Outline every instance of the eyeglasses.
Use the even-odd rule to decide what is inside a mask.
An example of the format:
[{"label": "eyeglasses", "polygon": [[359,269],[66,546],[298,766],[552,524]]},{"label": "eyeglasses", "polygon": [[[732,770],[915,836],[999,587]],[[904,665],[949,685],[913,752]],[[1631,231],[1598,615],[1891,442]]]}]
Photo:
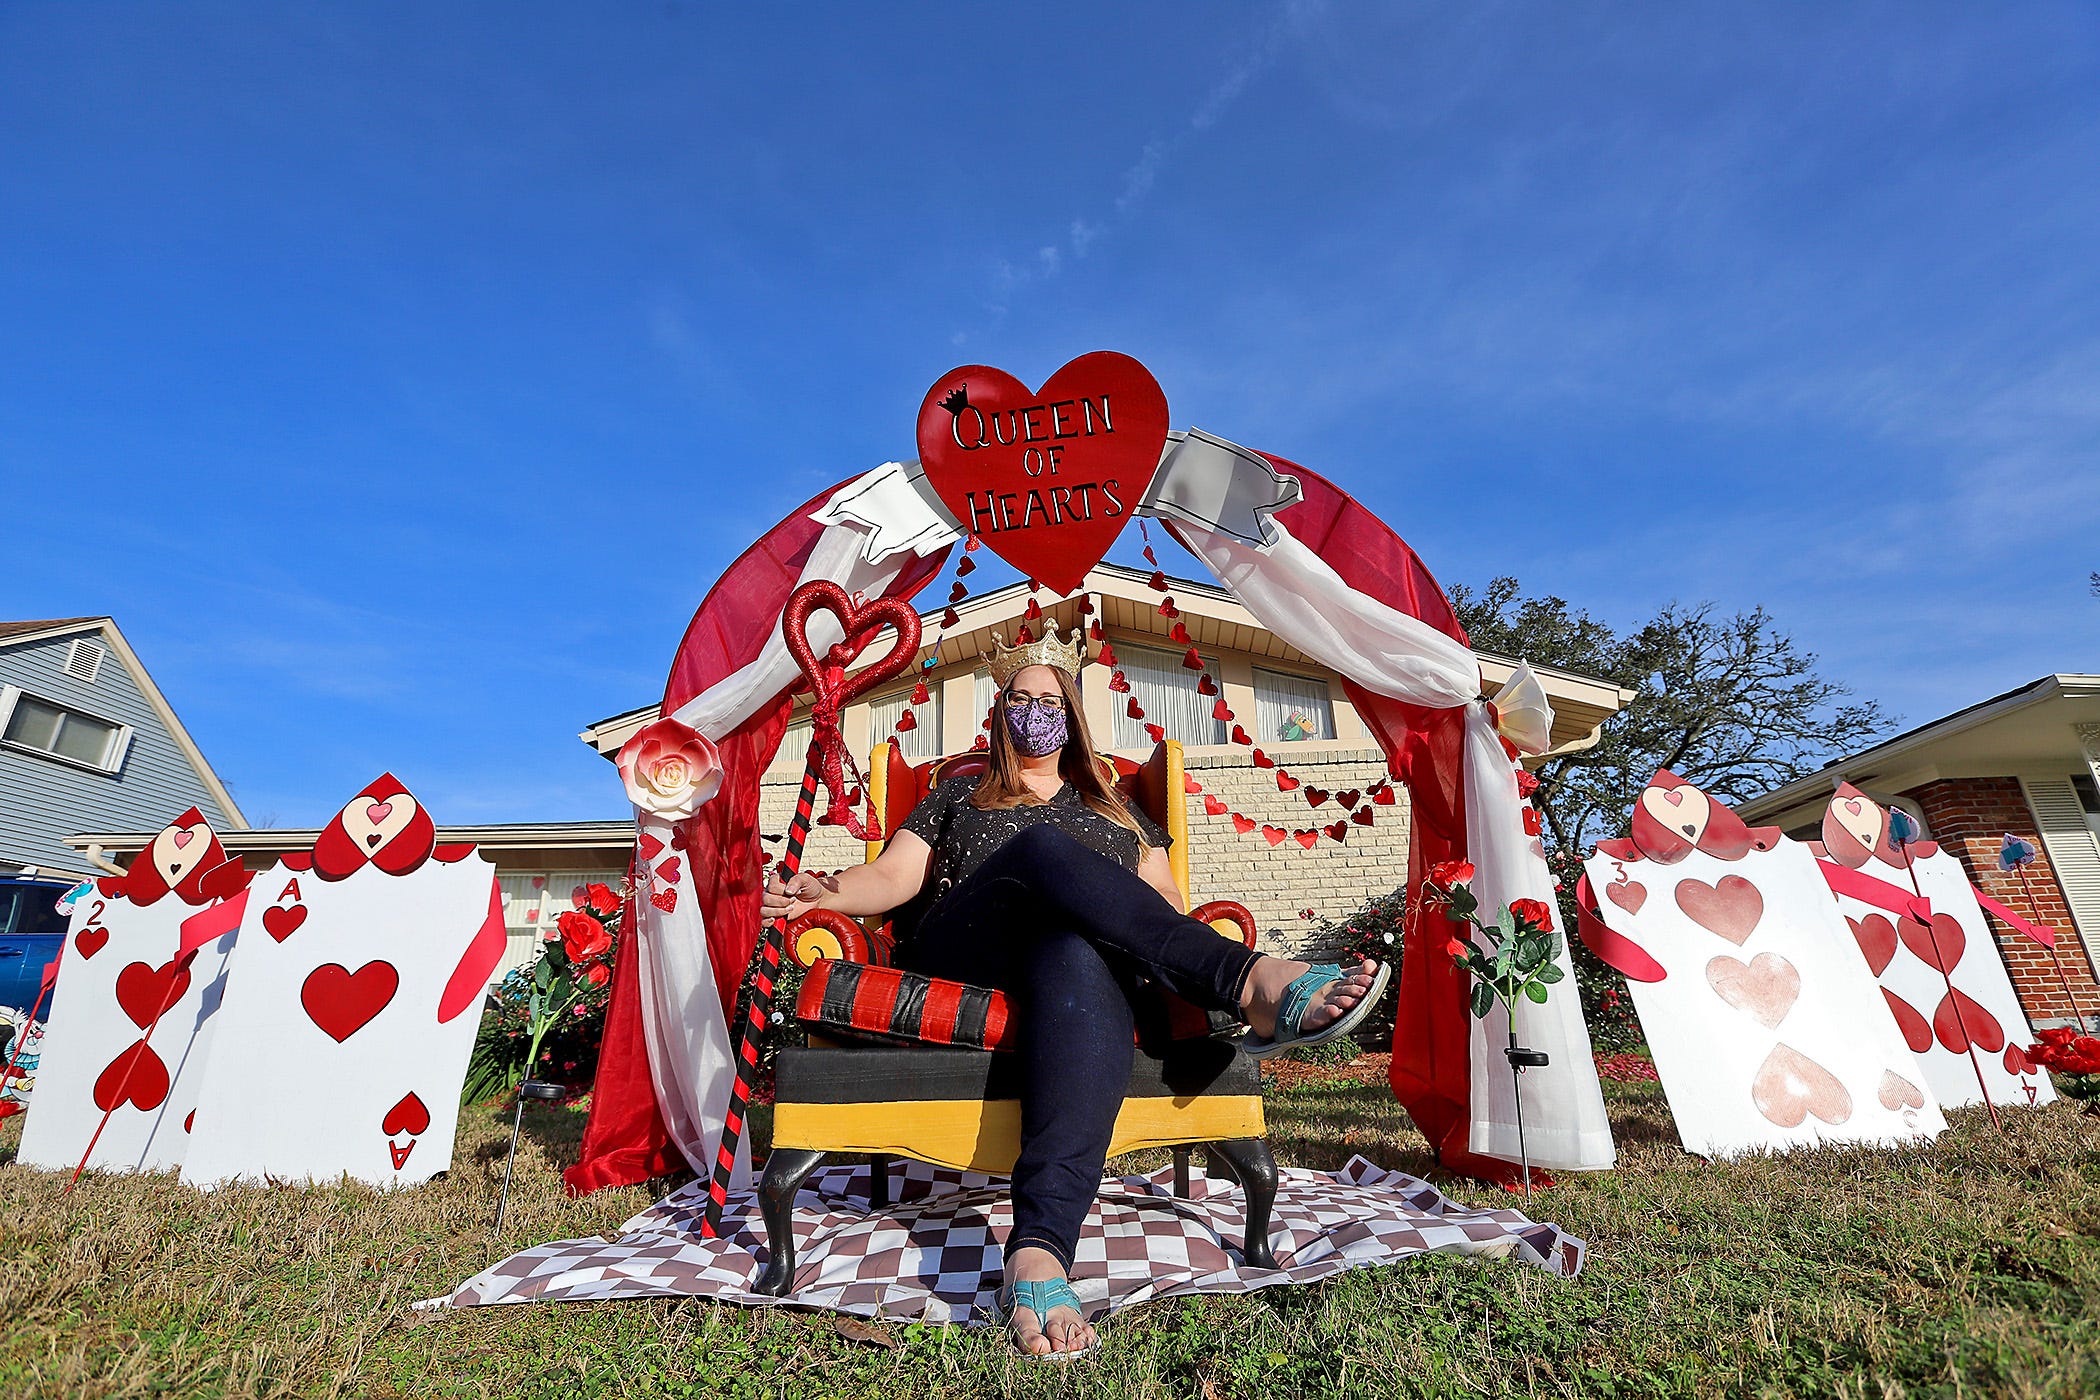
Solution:
[{"label": "eyeglasses", "polygon": [[1032,697],[1019,694],[1009,694],[1005,701],[1008,710],[1023,710],[1031,708],[1038,708],[1049,714],[1062,714],[1065,710],[1065,704],[1062,696],[1054,694]]}]

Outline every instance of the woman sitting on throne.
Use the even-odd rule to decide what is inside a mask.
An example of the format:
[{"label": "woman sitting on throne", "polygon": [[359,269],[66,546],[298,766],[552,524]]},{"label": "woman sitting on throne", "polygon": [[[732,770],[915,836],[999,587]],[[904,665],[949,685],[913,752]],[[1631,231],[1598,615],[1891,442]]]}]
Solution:
[{"label": "woman sitting on throne", "polygon": [[1095,1195],[1133,1061],[1133,990],[1146,977],[1201,1007],[1231,1013],[1248,1028],[1238,1043],[1247,1054],[1264,1057],[1345,1035],[1362,1020],[1386,985],[1390,969],[1367,960],[1352,970],[1267,956],[1180,912],[1185,902],[1166,857],[1167,835],[1149,816],[1128,806],[1106,779],[1082,713],[1076,676],[1084,658],[1079,632],[1062,641],[1054,628],[1042,639],[999,650],[988,662],[999,689],[985,772],[943,780],[921,801],[872,862],[825,876],[768,877],[765,915],[792,918],[819,907],[859,917],[897,911],[895,963],[909,970],[1004,991],[1017,1009],[1022,1141],[1012,1177],[1013,1218],[998,1301],[1016,1347],[1030,1355],[1062,1359],[1093,1349],[1098,1340],[1068,1282],[1079,1234]]}]

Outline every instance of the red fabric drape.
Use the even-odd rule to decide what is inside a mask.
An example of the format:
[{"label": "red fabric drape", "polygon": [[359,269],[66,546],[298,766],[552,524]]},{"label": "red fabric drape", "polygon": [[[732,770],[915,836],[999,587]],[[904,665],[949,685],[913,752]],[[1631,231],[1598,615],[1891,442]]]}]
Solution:
[{"label": "red fabric drape", "polygon": [[[1449,1170],[1494,1181],[1510,1179],[1511,1164],[1473,1154],[1468,1145],[1471,1117],[1469,980],[1443,951],[1452,931],[1441,911],[1425,909],[1411,897],[1403,933],[1401,974],[1389,1080],[1396,1095]],[[1327,562],[1353,588],[1426,622],[1461,643],[1469,641],[1441,588],[1413,550],[1382,520],[1320,475],[1281,457],[1263,454],[1281,471],[1299,478],[1304,499],[1278,515],[1296,538]],[[1389,773],[1410,789],[1409,891],[1418,890],[1429,868],[1440,861],[1465,858],[1464,710],[1415,707],[1345,682],[1346,691],[1388,758]]]},{"label": "red fabric drape", "polygon": [[[790,692],[785,690],[719,743],[724,775],[723,789],[680,829],[705,921],[710,962],[727,1021],[757,938],[764,853],[757,837],[760,778],[777,752],[791,709]],[[658,1113],[644,1037],[632,909],[622,935],[580,1161],[563,1174],[572,1195],[639,1182],[686,1166]],[[685,633],[671,669],[662,706],[666,715],[755,659],[777,629],[785,606],[824,527],[809,516],[845,482],[809,499],[735,561],[709,592]],[[885,596],[910,598],[938,573],[949,552],[945,549],[907,561]]]}]

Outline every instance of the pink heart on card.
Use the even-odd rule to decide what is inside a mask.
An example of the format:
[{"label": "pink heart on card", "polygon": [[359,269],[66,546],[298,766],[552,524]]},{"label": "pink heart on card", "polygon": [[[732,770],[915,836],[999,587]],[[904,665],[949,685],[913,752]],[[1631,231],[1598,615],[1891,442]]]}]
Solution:
[{"label": "pink heart on card", "polygon": [[368,804],[366,811],[367,819],[375,825],[383,822],[393,809],[391,801],[378,801]]},{"label": "pink heart on card", "polygon": [[1662,795],[1664,801],[1673,806],[1681,806],[1684,799],[1683,792],[1681,788],[1675,788],[1665,791]]},{"label": "pink heart on card", "polygon": [[185,848],[195,836],[194,831],[189,829],[178,829],[169,833],[173,844],[178,850]]}]

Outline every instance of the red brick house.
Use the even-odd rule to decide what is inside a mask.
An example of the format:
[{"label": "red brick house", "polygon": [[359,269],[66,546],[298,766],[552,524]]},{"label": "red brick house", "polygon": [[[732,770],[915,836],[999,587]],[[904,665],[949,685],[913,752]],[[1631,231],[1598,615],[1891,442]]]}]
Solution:
[{"label": "red brick house", "polygon": [[[1960,858],[1978,887],[2022,915],[2058,930],[2058,952],[2075,1001],[2089,1017],[2100,1011],[2092,949],[2100,942],[2100,675],[2050,675],[1875,745],[1740,807],[1741,816],[1754,824],[1777,824],[1799,840],[1816,837],[1824,806],[1838,780],[1848,781],[1881,802],[1901,806],[1920,821],[1926,835]],[[2035,1024],[2068,1024],[2076,1017],[2048,951],[1992,922],[2022,1004]],[[2024,881],[1998,869],[1998,852],[2007,833],[2032,841],[2039,852]]]}]

